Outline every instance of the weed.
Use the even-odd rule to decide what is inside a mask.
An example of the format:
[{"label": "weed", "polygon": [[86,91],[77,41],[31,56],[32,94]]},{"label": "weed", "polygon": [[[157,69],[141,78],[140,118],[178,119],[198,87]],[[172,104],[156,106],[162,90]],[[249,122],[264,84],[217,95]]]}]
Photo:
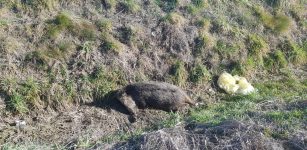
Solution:
[{"label": "weed", "polygon": [[192,69],[192,70],[189,77],[190,81],[192,81],[193,83],[197,83],[204,84],[202,83],[210,80],[211,80],[211,75],[205,66],[201,64],[196,64]]},{"label": "weed", "polygon": [[186,8],[189,13],[193,15],[197,14],[200,10],[200,9],[191,4],[186,7]]},{"label": "weed", "polygon": [[171,77],[174,84],[175,84],[182,87],[186,84],[186,79],[187,81],[188,74],[185,68],[184,63],[185,62],[180,61],[176,61],[176,63],[172,65],[171,69],[171,73],[172,77]]},{"label": "weed", "polygon": [[161,7],[162,10],[166,12],[170,12],[176,9],[179,3],[179,1],[177,0],[156,0],[156,4]]}]

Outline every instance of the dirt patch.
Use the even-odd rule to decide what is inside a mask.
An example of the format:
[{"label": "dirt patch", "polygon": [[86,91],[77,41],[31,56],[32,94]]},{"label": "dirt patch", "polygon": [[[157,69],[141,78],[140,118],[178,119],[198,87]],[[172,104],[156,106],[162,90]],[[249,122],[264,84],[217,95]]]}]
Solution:
[{"label": "dirt patch", "polygon": [[[125,143],[116,144],[112,146],[108,149],[179,149],[246,149],[244,150],[254,149],[262,150],[269,149],[275,150],[286,149],[295,149],[302,150],[307,148],[306,143],[303,138],[299,134],[300,139],[295,138],[297,141],[291,139],[284,141],[279,141],[269,138],[258,132],[260,126],[253,123],[241,122],[233,120],[229,120],[221,123],[221,124],[214,126],[203,124],[194,125],[194,127],[189,127],[185,129],[181,127],[177,127],[169,129],[164,129],[149,133],[144,135],[137,139],[130,140],[129,142]],[[98,149],[103,147],[95,147]]]},{"label": "dirt patch", "polygon": [[[133,123],[129,122],[129,116],[127,115],[112,109],[106,109],[84,105],[77,107],[68,109],[62,112],[46,111],[36,115],[20,116],[13,116],[9,115],[1,117],[0,122],[0,132],[1,136],[0,141],[0,145],[7,143],[24,143],[36,141],[39,143],[50,144],[58,144],[65,145],[74,141],[84,138],[90,139],[91,142],[100,140],[104,137],[112,136],[117,133],[122,132],[134,132],[143,128],[149,127],[154,124],[162,121],[168,117],[169,115],[165,112],[154,110],[145,110],[141,111],[137,122]],[[23,119],[26,123],[25,127],[20,127],[15,122]]]}]

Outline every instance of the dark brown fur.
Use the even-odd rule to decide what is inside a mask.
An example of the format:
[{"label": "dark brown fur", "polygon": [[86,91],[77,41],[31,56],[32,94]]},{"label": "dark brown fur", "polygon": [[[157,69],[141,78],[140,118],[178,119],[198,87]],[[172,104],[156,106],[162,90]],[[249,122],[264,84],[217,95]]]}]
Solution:
[{"label": "dark brown fur", "polygon": [[136,115],[138,108],[144,109],[145,108],[149,108],[158,109],[166,111],[176,111],[180,108],[187,104],[192,105],[196,105],[189,97],[185,92],[178,87],[167,83],[161,82],[139,82],[141,83],[136,83],[128,85],[122,89],[117,92],[116,96],[119,101],[125,106],[132,115]]}]

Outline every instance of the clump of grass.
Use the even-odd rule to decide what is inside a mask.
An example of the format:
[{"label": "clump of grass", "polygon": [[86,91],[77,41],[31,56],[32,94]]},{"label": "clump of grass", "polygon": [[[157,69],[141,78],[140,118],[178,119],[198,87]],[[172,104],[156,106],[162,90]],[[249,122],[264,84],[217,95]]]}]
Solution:
[{"label": "clump of grass", "polygon": [[269,69],[276,68],[274,69],[284,68],[286,67],[288,63],[284,53],[281,50],[277,50],[267,58],[265,60],[265,66]]},{"label": "clump of grass", "polygon": [[179,14],[174,12],[168,14],[162,19],[165,21],[171,23],[169,24],[174,24],[179,26],[183,24],[185,20],[185,18]]},{"label": "clump of grass", "polygon": [[192,0],[190,5],[187,6],[187,9],[189,13],[194,14],[198,13],[201,9],[202,11],[202,8],[204,8],[206,4],[206,1],[202,0]]},{"label": "clump of grass", "polygon": [[118,85],[122,85],[126,84],[126,81],[123,73],[120,71],[116,69],[110,71],[104,68],[100,67],[95,70],[90,77],[90,81],[94,87],[94,96],[96,99],[100,99],[104,97],[105,95],[111,91],[116,89]]},{"label": "clump of grass", "polygon": [[197,26],[206,31],[209,31],[211,24],[210,20],[205,18],[202,18],[198,20],[197,19],[196,24]]},{"label": "clump of grass", "polygon": [[23,4],[27,5],[25,6],[30,6],[31,9],[37,10],[37,11],[46,9],[51,10],[55,4],[55,1],[51,0],[26,0],[28,1],[24,1]]},{"label": "clump of grass", "polygon": [[216,50],[220,55],[224,55],[226,54],[227,56],[231,56],[231,55],[236,53],[239,49],[240,48],[236,47],[238,46],[230,43],[227,43],[222,40],[218,40],[215,46],[214,45],[214,50]]},{"label": "clump of grass", "polygon": [[51,26],[50,25],[47,33],[48,37],[55,38],[58,34],[64,30],[73,30],[74,26],[74,25],[71,19],[68,15],[64,13],[61,13],[55,17],[55,19],[50,23],[52,23]]},{"label": "clump of grass", "polygon": [[159,6],[160,6],[161,9],[166,12],[170,12],[174,11],[177,7],[179,3],[179,1],[177,0],[156,0],[156,4]]},{"label": "clump of grass", "polygon": [[102,20],[97,21],[96,26],[97,24],[98,29],[102,32],[111,32],[112,30],[112,24],[111,20],[106,19],[102,19]]},{"label": "clump of grass", "polygon": [[118,0],[104,0],[102,1],[107,9],[113,10],[116,6],[118,2],[116,1]]},{"label": "clump of grass", "polygon": [[263,38],[255,34],[253,34],[249,36],[247,41],[248,47],[248,53],[250,57],[255,57],[255,61],[262,66],[263,66],[263,58],[268,55],[266,54],[269,52],[269,48],[268,45]]},{"label": "clump of grass", "polygon": [[29,111],[30,109],[39,107],[41,99],[40,100],[41,92],[40,90],[41,88],[40,84],[33,79],[31,78],[25,81],[23,81],[19,83],[16,78],[6,78],[1,80],[1,91],[4,91],[7,95],[9,97],[7,103],[8,109],[18,113],[25,113]]},{"label": "clump of grass", "polygon": [[3,27],[8,25],[8,22],[5,20],[0,20],[0,27]]},{"label": "clump of grass", "polygon": [[184,62],[180,61],[176,61],[175,64],[173,64],[170,71],[171,71],[170,74],[172,75],[171,78],[174,84],[175,84],[182,87],[185,86],[188,76],[188,73],[186,69],[185,70]]},{"label": "clump of grass", "polygon": [[122,50],[122,43],[121,43],[115,39],[112,35],[108,34],[103,34],[102,37],[103,42],[102,47],[101,46],[103,52],[111,52],[117,54],[119,54]]},{"label": "clump of grass", "polygon": [[208,81],[211,80],[211,75],[210,73],[204,65],[197,63],[199,64],[197,64],[193,67],[191,72],[190,73],[189,77],[190,81],[192,81],[194,83],[199,84],[197,83],[203,84],[203,83]]},{"label": "clump of grass", "polygon": [[49,59],[50,58],[46,56],[43,52],[39,51],[35,51],[28,53],[25,58],[26,63],[27,62],[30,62],[37,65],[37,67],[45,70],[46,68],[47,70]]},{"label": "clump of grass", "polygon": [[160,122],[155,123],[152,127],[152,130],[157,130],[165,128],[171,128],[173,127],[182,121],[183,121],[183,115],[182,117],[179,113],[169,112],[171,113],[167,113],[169,114],[169,118]]},{"label": "clump of grass", "polygon": [[74,33],[78,33],[76,34],[84,41],[94,41],[96,37],[95,31],[95,27],[91,24],[87,22],[82,22],[78,27],[79,32],[74,31],[76,32]]},{"label": "clump of grass", "polygon": [[120,41],[123,43],[127,44],[132,45],[132,43],[133,43],[135,39],[136,33],[131,27],[121,27],[123,28],[119,28],[120,36]]},{"label": "clump of grass", "polygon": [[49,63],[52,59],[61,60],[65,60],[69,57],[73,50],[73,44],[70,42],[64,41],[57,44],[50,46],[46,47],[48,48],[43,48],[43,50],[38,50],[31,52],[27,53],[25,57],[25,62],[30,63],[37,65],[38,66],[34,66],[44,70],[47,69]]},{"label": "clump of grass", "polygon": [[281,47],[282,51],[285,52],[286,56],[289,61],[290,62],[295,65],[299,65],[304,64],[307,62],[307,51],[306,47],[302,46],[300,46],[297,44],[288,40],[284,42]]},{"label": "clump of grass", "polygon": [[274,16],[262,9],[258,8],[255,8],[256,12],[259,16],[261,20],[264,24],[265,26],[269,28],[275,32],[280,34],[281,33],[288,31],[291,22],[290,18],[282,14],[278,14]]},{"label": "clump of grass", "polygon": [[139,11],[140,9],[140,7],[135,0],[123,0],[125,1],[121,3],[122,7],[124,8],[125,12],[135,13]]}]

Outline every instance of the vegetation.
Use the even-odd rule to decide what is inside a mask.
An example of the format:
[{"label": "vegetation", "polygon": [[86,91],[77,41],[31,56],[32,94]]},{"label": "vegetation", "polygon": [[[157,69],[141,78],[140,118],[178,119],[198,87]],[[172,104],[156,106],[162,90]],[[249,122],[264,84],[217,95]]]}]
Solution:
[{"label": "vegetation", "polygon": [[[307,50],[306,31],[307,27],[305,2],[301,0],[294,1],[278,0],[266,0],[262,1],[250,0],[221,1],[215,0],[193,0],[189,1],[169,0],[142,1],[138,0],[106,0],[87,2],[77,0],[69,1],[47,0],[0,0],[0,115],[0,145],[7,149],[26,149],[20,143],[16,145],[16,141],[27,141],[44,136],[56,141],[54,149],[74,149],[65,147],[57,147],[59,143],[63,144],[63,139],[75,148],[80,149],[92,148],[96,144],[127,140],[139,136],[144,132],[196,123],[214,125],[229,119],[235,119],[244,122],[256,122],[264,127],[252,132],[261,132],[270,140],[288,140],[306,129],[306,111],[303,104],[298,107],[295,103],[305,103],[307,84],[305,66],[307,62]],[[141,111],[140,120],[130,125],[131,118],[109,96],[113,91],[130,83],[150,80],[169,82],[181,87],[194,100],[201,104],[183,111],[167,113],[162,111],[148,110]],[[250,95],[227,95],[217,87],[216,80],[223,70],[246,77],[258,91]],[[31,120],[27,127],[38,124],[40,132],[33,131],[29,128],[15,128],[15,118]],[[86,133],[98,130],[104,132],[102,137],[96,137],[94,142],[92,135],[102,135],[96,132],[87,138]],[[59,133],[64,136],[50,136]],[[44,146],[36,149],[49,149]],[[44,120],[50,124],[46,127]],[[79,109],[76,113],[71,110]],[[104,130],[109,132],[106,136]]]},{"label": "vegetation", "polygon": [[192,81],[194,83],[198,83],[203,84],[203,83],[211,80],[211,75],[210,73],[204,65],[200,64],[196,64],[192,69],[190,72],[190,77],[189,75],[190,81]]},{"label": "vegetation", "polygon": [[140,10],[140,7],[135,0],[124,0],[124,2],[122,4],[123,7],[126,12],[135,13]]},{"label": "vegetation", "polygon": [[171,73],[170,71],[172,82],[173,80],[173,83],[181,87],[184,87],[186,83],[188,76],[188,74],[185,68],[184,63],[185,62],[180,61],[176,61],[171,68]]},{"label": "vegetation", "polygon": [[256,12],[259,16],[261,20],[264,24],[264,25],[272,30],[277,33],[282,33],[288,31],[290,26],[291,20],[286,16],[282,14],[278,14],[274,16],[271,15],[271,14],[260,8],[255,8]]},{"label": "vegetation", "polygon": [[53,38],[57,37],[57,35],[61,33],[64,30],[73,30],[74,26],[74,25],[71,19],[68,15],[64,13],[60,13],[60,14],[56,16],[54,20],[51,21],[51,24],[49,28],[48,29],[47,33],[48,37]]},{"label": "vegetation", "polygon": [[156,4],[161,7],[162,10],[166,12],[171,12],[178,6],[179,2],[178,0],[156,0]]}]

